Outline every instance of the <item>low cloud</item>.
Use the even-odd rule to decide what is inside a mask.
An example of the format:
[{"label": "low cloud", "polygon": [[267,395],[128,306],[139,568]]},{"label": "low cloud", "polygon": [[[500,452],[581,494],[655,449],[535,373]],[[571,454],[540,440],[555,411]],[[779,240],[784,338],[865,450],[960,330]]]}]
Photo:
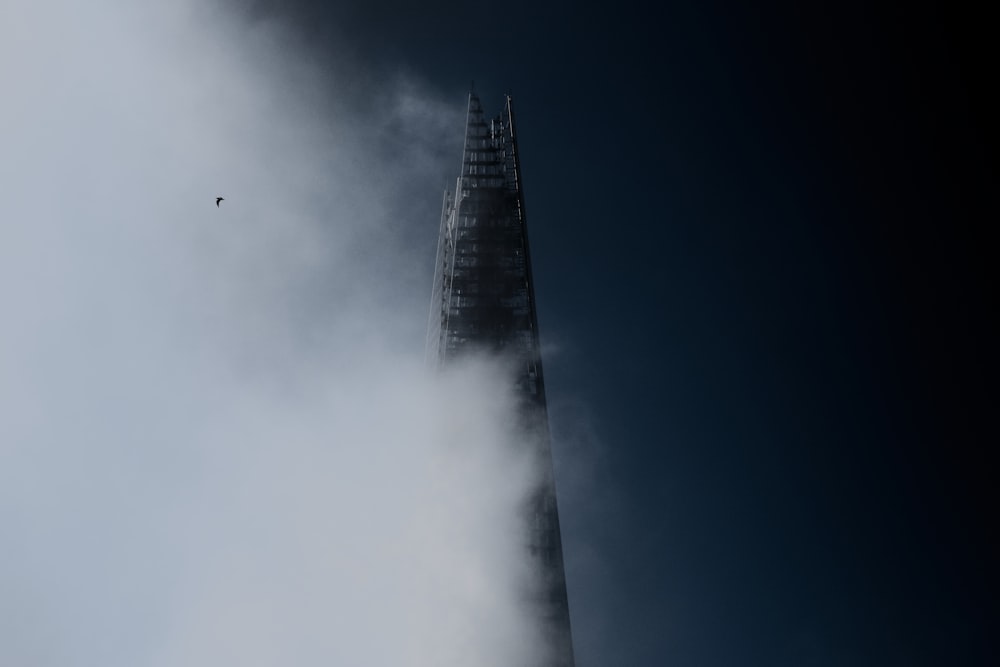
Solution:
[{"label": "low cloud", "polygon": [[441,190],[456,170],[462,117],[411,77],[369,87],[379,105],[337,99],[338,80],[297,54],[289,35],[272,23],[231,18],[217,7],[181,2],[154,8],[107,0],[82,7],[69,2],[5,5],[0,16],[0,78],[3,82],[0,235],[0,663],[30,665],[486,665],[529,664],[538,646],[521,607],[529,581],[518,512],[536,466],[513,442],[512,400],[486,360],[433,377],[422,367],[423,337]]}]

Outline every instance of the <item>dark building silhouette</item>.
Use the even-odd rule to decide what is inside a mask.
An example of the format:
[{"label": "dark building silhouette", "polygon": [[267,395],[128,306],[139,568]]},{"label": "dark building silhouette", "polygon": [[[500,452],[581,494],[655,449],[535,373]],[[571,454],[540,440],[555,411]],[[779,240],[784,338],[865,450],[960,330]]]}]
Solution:
[{"label": "dark building silhouette", "polygon": [[430,362],[443,365],[465,354],[487,352],[507,361],[519,401],[520,428],[527,446],[534,448],[543,470],[538,484],[524,507],[526,552],[536,576],[528,604],[537,615],[538,628],[547,643],[540,667],[574,667],[561,541],[552,466],[546,404],[514,116],[509,95],[501,115],[487,120],[477,96],[470,92],[462,170],[454,192],[445,192],[428,329],[427,354]]}]

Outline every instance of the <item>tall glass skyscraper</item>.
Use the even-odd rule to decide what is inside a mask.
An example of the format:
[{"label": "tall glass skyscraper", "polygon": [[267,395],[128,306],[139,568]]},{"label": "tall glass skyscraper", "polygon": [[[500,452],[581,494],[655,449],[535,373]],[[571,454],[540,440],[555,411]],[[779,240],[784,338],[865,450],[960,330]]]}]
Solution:
[{"label": "tall glass skyscraper", "polygon": [[527,603],[545,641],[544,667],[574,667],[561,540],[552,467],[549,430],[516,134],[511,99],[507,97],[501,114],[490,119],[485,118],[479,98],[470,92],[461,175],[453,192],[445,191],[428,328],[427,353],[430,362],[444,365],[468,352],[492,353],[509,363],[519,400],[520,428],[526,442],[536,450],[543,474],[524,507],[526,555],[532,562],[536,586]]}]

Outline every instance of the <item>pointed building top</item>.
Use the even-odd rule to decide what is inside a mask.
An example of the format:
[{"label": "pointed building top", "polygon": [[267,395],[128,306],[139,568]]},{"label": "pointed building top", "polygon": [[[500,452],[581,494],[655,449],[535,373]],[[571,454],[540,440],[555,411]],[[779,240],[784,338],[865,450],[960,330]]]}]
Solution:
[{"label": "pointed building top", "polygon": [[469,114],[470,116],[475,112],[482,116],[482,106],[480,100],[478,96],[474,91],[470,91],[469,96]]}]

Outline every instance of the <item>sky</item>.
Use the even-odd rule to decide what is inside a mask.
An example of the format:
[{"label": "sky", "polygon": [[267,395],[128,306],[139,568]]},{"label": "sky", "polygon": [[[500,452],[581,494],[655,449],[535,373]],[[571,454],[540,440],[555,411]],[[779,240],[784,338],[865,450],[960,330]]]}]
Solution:
[{"label": "sky", "polygon": [[[988,228],[995,218],[996,156],[985,89],[993,56],[983,17],[962,6],[924,3],[667,3],[659,11],[585,3],[235,2],[33,6],[15,1],[0,8],[3,155],[0,159],[0,293],[2,297],[0,461],[0,662],[19,664],[278,664],[293,650],[299,663],[512,664],[532,645],[512,596],[523,576],[505,538],[514,499],[531,477],[524,461],[506,455],[502,397],[471,399],[490,386],[481,367],[432,383],[418,371],[442,190],[458,175],[464,107],[470,86],[497,112],[509,91],[517,114],[577,665],[987,665],[997,620],[996,495],[991,458],[996,291]],[[441,429],[463,442],[474,428],[483,451],[441,451]],[[457,427],[434,409],[446,403],[470,419]]]}]

